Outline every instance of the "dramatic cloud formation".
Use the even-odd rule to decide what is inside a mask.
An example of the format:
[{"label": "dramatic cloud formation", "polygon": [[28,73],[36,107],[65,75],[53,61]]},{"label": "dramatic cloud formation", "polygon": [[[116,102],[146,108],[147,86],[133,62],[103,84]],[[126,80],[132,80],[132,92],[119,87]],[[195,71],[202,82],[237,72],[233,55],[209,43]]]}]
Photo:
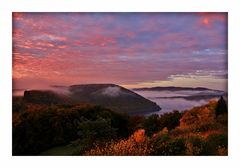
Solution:
[{"label": "dramatic cloud formation", "polygon": [[13,13],[13,77],[15,89],[29,89],[45,87],[52,85],[66,85],[86,83],[113,83],[122,85],[128,87],[133,87],[165,85],[203,86],[218,89],[226,89],[227,73],[227,13]]}]

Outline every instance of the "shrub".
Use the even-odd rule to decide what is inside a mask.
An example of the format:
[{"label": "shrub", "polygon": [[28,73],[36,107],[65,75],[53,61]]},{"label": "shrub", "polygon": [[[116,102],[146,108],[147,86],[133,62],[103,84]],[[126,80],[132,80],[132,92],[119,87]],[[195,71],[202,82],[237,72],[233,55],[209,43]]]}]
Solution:
[{"label": "shrub", "polygon": [[143,123],[145,119],[145,117],[143,116],[138,115],[134,116],[130,116],[129,119],[129,126],[128,124],[129,133],[131,134],[138,130],[139,129],[143,129]]},{"label": "shrub", "polygon": [[80,139],[84,139],[86,143],[84,144],[88,145],[86,144],[90,145],[94,143],[104,143],[111,140],[116,138],[116,129],[111,127],[111,122],[112,121],[101,118],[98,118],[98,119],[94,121],[88,120],[80,123],[78,127],[78,134]]},{"label": "shrub", "polygon": [[161,130],[165,127],[170,131],[171,130],[178,126],[180,123],[179,121],[182,116],[182,114],[177,111],[174,111],[170,113],[165,113],[161,115],[160,116],[156,114],[152,115],[145,119],[144,124],[143,122],[143,127],[146,131],[146,133],[148,136],[152,136],[155,133]]},{"label": "shrub", "polygon": [[151,150],[150,146],[149,145],[149,141],[147,137],[145,135],[145,131],[141,129],[141,130],[136,131],[135,133],[126,140],[121,140],[117,142],[114,142],[110,143],[103,147],[99,146],[96,146],[92,149],[86,152],[85,155],[102,155],[121,156],[134,156],[149,155]]},{"label": "shrub", "polygon": [[186,139],[186,148],[187,146],[186,154],[189,155],[212,155],[211,150],[209,150],[209,147],[207,143],[203,138],[196,136],[191,136]]},{"label": "shrub", "polygon": [[152,115],[146,118],[143,123],[143,128],[145,129],[147,137],[148,136],[152,136],[152,134],[162,129],[160,127],[159,116],[157,114],[153,114],[155,115]]},{"label": "shrub", "polygon": [[227,155],[228,142],[228,138],[227,134],[212,134],[208,136],[207,141],[209,148],[210,149],[211,149],[213,154],[218,155],[218,154],[221,155]]},{"label": "shrub", "polygon": [[221,129],[222,126],[215,122],[210,123],[206,123],[202,122],[204,123],[200,123],[197,125],[193,125],[188,128],[191,128],[191,132],[195,132],[193,133],[200,132],[206,132],[210,130],[217,130]]},{"label": "shrub", "polygon": [[151,155],[184,155],[185,153],[186,148],[185,145],[185,140],[182,138],[169,138],[167,135],[163,135],[163,136],[157,138],[152,141],[151,146],[152,148]]},{"label": "shrub", "polygon": [[116,133],[118,138],[126,138],[132,134],[133,132],[133,131],[129,129],[129,116],[127,114],[117,113],[111,113],[113,115],[110,118],[111,123],[111,127],[115,128]]},{"label": "shrub", "polygon": [[180,122],[181,121],[179,121],[182,116],[182,114],[178,111],[174,111],[170,113],[165,113],[161,115],[159,120],[160,124],[160,130],[164,128],[164,127],[168,127],[167,128],[169,131],[173,129],[178,126],[179,126]]}]

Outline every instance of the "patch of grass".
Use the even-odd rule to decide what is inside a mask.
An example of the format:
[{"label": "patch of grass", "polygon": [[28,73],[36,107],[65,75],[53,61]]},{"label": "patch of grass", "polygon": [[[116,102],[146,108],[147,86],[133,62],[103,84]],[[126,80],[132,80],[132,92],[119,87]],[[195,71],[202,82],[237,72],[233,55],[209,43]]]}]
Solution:
[{"label": "patch of grass", "polygon": [[39,155],[44,156],[59,156],[74,155],[80,151],[82,147],[82,145],[77,145],[67,144],[69,145],[54,147],[39,154]]}]

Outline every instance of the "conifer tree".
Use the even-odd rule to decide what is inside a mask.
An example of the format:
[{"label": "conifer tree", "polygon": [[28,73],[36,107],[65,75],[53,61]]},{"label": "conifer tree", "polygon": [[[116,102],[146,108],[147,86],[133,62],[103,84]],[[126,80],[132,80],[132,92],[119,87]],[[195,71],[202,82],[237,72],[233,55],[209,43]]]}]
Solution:
[{"label": "conifer tree", "polygon": [[218,115],[226,114],[228,109],[227,110],[227,105],[223,97],[221,96],[217,103],[217,105],[215,111],[216,117],[220,116]]}]

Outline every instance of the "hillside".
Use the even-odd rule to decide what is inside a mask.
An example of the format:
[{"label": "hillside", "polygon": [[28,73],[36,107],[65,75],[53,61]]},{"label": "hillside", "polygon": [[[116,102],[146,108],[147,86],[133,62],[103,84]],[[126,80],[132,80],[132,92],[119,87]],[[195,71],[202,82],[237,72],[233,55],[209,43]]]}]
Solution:
[{"label": "hillside", "polygon": [[[228,155],[228,144],[227,109],[223,108],[221,109],[222,113],[216,116],[218,109],[223,106],[218,103],[222,101],[210,101],[209,103],[203,106],[193,108],[183,113],[181,117],[178,112],[164,114],[161,116],[150,116],[142,121],[142,127],[134,132],[128,139],[110,143],[102,147],[98,145],[84,154],[87,155],[157,155],[155,156],[164,155],[176,156],[181,155]],[[222,111],[224,109],[227,111]],[[171,121],[175,120],[175,122]]]},{"label": "hillside", "polygon": [[[23,113],[13,113],[13,155],[37,155],[51,148],[76,142],[81,143],[77,146],[81,146],[82,150],[86,150],[95,143],[104,143],[117,138],[123,138],[129,135],[127,125],[127,117],[123,114],[113,112],[110,110],[99,106],[85,105],[55,105],[47,106],[33,105],[27,107]],[[75,150],[81,151],[78,147]],[[64,152],[61,154],[65,154],[65,150]]]},{"label": "hillside", "polygon": [[38,104],[44,104],[48,105],[55,104],[76,104],[83,103],[103,106],[117,112],[132,114],[158,111],[161,109],[157,104],[127,89],[117,85],[111,84],[88,84],[84,85],[74,85],[67,87],[63,87],[55,86],[55,89],[48,91],[36,90],[24,91],[24,100],[29,103]]},{"label": "hillside", "polygon": [[21,113],[13,113],[13,155],[175,155],[227,155],[228,148],[228,133],[227,129],[228,123],[227,105],[223,98],[218,101],[210,101],[208,104],[190,109],[182,113],[175,111],[159,115],[152,115],[147,117],[130,115],[114,112],[101,106],[83,105],[43,105],[31,104],[23,108]]},{"label": "hillside", "polygon": [[209,88],[198,87],[192,88],[194,87],[177,87],[170,86],[166,87],[153,87],[143,88],[139,88],[131,89],[134,91],[141,94],[142,92],[143,96],[145,94],[149,95],[152,92],[156,94],[157,93],[159,94],[155,96],[154,99],[183,99],[192,101],[205,100],[216,99],[222,96],[225,96],[223,97],[227,98],[227,92],[220,90],[209,89]]}]

